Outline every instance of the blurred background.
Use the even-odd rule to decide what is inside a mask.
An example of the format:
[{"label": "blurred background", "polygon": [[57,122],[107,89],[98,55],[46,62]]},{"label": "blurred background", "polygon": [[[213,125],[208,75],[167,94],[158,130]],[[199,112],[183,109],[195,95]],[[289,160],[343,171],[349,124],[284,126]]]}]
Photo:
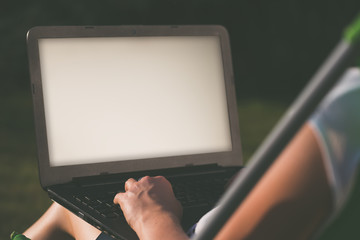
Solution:
[{"label": "blurred background", "polygon": [[[106,0],[51,1],[39,0],[26,1],[22,0],[14,1],[3,0],[0,9],[0,239],[7,239],[12,230],[22,231],[41,215],[51,203],[46,194],[39,185],[37,169],[36,148],[26,48],[26,33],[31,27],[43,25],[121,25],[141,24],[145,25],[218,24],[225,26],[230,34],[239,108],[240,127],[245,159],[249,158],[253,152],[336,44],[341,38],[344,27],[350,23],[360,11],[360,1],[356,0],[230,0]],[[321,239],[360,239],[360,230],[358,226],[360,218],[360,185],[356,184],[353,196],[341,215],[324,233]]]}]

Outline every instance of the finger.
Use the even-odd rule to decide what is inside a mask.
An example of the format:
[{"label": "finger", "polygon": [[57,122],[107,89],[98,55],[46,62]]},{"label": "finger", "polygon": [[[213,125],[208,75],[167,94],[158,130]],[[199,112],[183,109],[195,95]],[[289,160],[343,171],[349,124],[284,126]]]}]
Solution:
[{"label": "finger", "polygon": [[135,179],[132,178],[128,179],[125,183],[125,191],[128,191],[137,181]]},{"label": "finger", "polygon": [[154,179],[158,180],[159,182],[164,183],[171,187],[172,189],[172,186],[170,182],[169,183],[169,179],[168,181],[164,176],[156,176]]},{"label": "finger", "polygon": [[113,200],[113,203],[116,204],[120,204],[120,203],[124,197],[124,196],[126,193],[121,192],[117,194],[116,194]]},{"label": "finger", "polygon": [[140,177],[138,180],[138,182],[143,181],[147,181],[152,177],[146,176],[142,176],[144,177]]},{"label": "finger", "polygon": [[168,180],[163,176],[157,176],[153,178],[161,181],[163,181],[168,182]]}]

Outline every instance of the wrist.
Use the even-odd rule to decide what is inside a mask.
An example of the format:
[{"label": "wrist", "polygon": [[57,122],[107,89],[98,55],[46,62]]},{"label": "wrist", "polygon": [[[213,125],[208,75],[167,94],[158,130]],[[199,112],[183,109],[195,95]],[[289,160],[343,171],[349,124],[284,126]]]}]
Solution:
[{"label": "wrist", "polygon": [[152,212],[148,214],[144,214],[141,218],[137,220],[133,227],[136,232],[141,240],[162,239],[164,235],[171,236],[171,239],[188,239],[181,227],[179,219],[174,214],[167,212],[160,211],[156,212]]}]

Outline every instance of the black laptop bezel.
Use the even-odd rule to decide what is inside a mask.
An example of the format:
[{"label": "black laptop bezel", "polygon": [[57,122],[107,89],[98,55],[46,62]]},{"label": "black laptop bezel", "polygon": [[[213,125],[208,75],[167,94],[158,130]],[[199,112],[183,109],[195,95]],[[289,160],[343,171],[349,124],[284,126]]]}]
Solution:
[{"label": "black laptop bezel", "polygon": [[[69,182],[74,178],[105,174],[124,173],[134,171],[138,171],[160,169],[179,168],[195,164],[197,166],[221,163],[221,166],[242,166],[242,152],[241,147],[237,105],[235,91],[233,70],[229,36],[227,31],[224,27],[217,25],[202,25],[200,26],[53,26],[35,27],[29,30],[27,37],[29,64],[33,101],[38,154],[40,182],[43,188],[51,185]],[[218,36],[221,44],[226,92],[232,145],[232,150],[227,152],[220,152],[180,156],[145,159],[87,164],[66,166],[50,166],[48,149],[44,103],[42,88],[41,71],[41,66],[40,62],[38,40],[45,38],[117,37],[121,36],[141,37],[144,36]]]}]

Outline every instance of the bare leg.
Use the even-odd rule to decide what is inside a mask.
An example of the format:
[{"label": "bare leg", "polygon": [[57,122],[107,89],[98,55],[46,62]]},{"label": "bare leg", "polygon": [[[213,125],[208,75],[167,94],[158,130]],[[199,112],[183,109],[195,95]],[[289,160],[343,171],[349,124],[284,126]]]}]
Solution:
[{"label": "bare leg", "polygon": [[217,236],[218,239],[308,239],[319,227],[330,214],[333,208],[333,197],[328,182],[319,146],[312,130],[308,125],[305,125],[282,153],[249,195],[239,207]]},{"label": "bare leg", "polygon": [[69,211],[60,205],[54,202],[50,207],[33,225],[24,232],[24,235],[28,237],[33,240],[60,239],[64,240],[67,239],[72,239],[74,238],[78,240],[85,239],[89,240],[94,239],[100,234],[100,231],[87,223],[73,214]]},{"label": "bare leg", "polygon": [[[320,150],[311,128],[306,124],[287,147],[249,195],[244,202],[236,211],[218,235],[216,239],[307,239],[331,213],[333,205],[332,193],[328,183]],[[33,240],[42,239],[53,239],[54,233],[63,232],[77,239],[95,239],[101,232],[57,204],[53,204],[45,214],[32,226],[24,234]]]}]

